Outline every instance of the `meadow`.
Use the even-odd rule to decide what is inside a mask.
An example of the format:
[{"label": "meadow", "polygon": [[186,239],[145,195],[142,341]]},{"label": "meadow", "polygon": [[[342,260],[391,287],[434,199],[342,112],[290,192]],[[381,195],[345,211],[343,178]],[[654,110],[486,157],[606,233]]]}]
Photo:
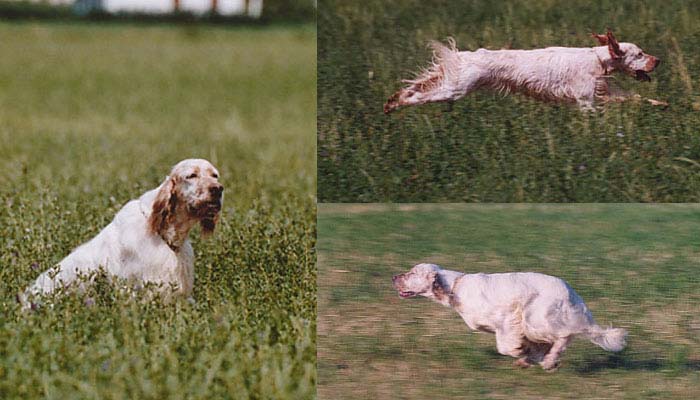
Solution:
[{"label": "meadow", "polygon": [[[406,204],[402,205],[320,204],[318,222],[318,395],[323,399],[389,398],[400,399],[430,398],[607,399],[696,399],[700,391],[700,296],[700,231],[697,221],[700,205],[532,205]],[[608,353],[585,340],[575,340],[562,357],[562,366],[555,372],[546,372],[538,367],[523,370],[512,365],[514,359],[497,353],[493,334],[470,332],[456,312],[424,298],[400,299],[392,286],[391,277],[421,262],[434,262],[448,269],[474,273],[533,271],[559,276],[567,281],[585,301],[599,324],[629,329],[628,347],[620,353]]]},{"label": "meadow", "polygon": [[[350,1],[324,0],[319,8],[318,73],[318,129],[319,201],[326,202],[695,202],[700,200],[700,56],[700,3],[675,0],[654,3],[625,0],[582,1],[516,0],[502,2],[483,0],[461,2],[437,0],[425,1]],[[582,113],[575,107],[541,103],[518,95],[506,96],[488,91],[475,93],[455,102],[406,108],[387,116],[382,113],[383,102],[432,59],[427,42],[453,37],[461,50],[514,48],[529,49],[553,46],[589,47],[596,45],[589,32],[602,32],[610,26],[619,40],[634,43],[663,60],[647,84],[619,74],[614,84],[647,97],[669,102],[665,110],[640,101],[610,105],[602,113]]]},{"label": "meadow", "polygon": [[[316,371],[315,168],[316,30],[314,25],[251,27],[190,25],[0,22],[0,167],[0,380],[0,398],[171,399],[251,398],[300,399],[315,397]],[[125,202],[158,185],[178,160],[195,157],[207,158],[219,169],[226,194],[220,223],[212,238],[201,239],[198,231],[191,233],[195,255],[194,301],[163,302],[139,296],[135,297],[100,283],[85,293],[73,293],[36,312],[21,313],[14,296],[32,280],[102,229]]]}]

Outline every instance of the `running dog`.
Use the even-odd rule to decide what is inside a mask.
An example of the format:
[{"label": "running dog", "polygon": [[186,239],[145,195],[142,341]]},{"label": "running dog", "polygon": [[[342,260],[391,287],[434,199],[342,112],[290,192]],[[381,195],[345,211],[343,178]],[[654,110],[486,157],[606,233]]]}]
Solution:
[{"label": "running dog", "polygon": [[495,334],[498,353],[518,358],[514,365],[528,367],[536,363],[546,370],[555,370],[559,365],[559,358],[574,337],[582,336],[607,351],[618,352],[626,346],[626,330],[619,328],[603,328],[596,324],[586,305],[579,295],[562,279],[538,273],[466,274],[454,271],[445,270],[434,264],[418,264],[408,272],[393,277],[393,285],[402,299],[421,295],[456,310],[470,329]]}]

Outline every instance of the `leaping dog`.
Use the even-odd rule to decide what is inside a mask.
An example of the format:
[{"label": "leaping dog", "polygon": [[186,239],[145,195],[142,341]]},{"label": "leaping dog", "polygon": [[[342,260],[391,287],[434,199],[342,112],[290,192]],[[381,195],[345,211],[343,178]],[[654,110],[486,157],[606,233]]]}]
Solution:
[{"label": "leaping dog", "polygon": [[[594,105],[609,102],[616,102],[642,98],[638,95],[624,92],[608,83],[613,72],[622,72],[642,81],[651,81],[649,74],[661,63],[658,58],[645,52],[638,46],[632,43],[618,43],[609,29],[605,35],[591,34],[601,46],[586,48],[553,47],[531,50],[493,50],[479,49],[473,52],[457,50],[454,40],[450,39],[447,46],[437,42],[430,43],[433,50],[433,60],[431,65],[414,79],[402,81],[410,84],[391,96],[384,106],[384,113],[388,114],[400,107],[427,103],[457,100],[478,89],[490,89],[506,93],[516,92],[539,100],[563,103],[575,103],[582,109],[594,109]],[[653,105],[668,105],[663,101],[645,99]]]}]

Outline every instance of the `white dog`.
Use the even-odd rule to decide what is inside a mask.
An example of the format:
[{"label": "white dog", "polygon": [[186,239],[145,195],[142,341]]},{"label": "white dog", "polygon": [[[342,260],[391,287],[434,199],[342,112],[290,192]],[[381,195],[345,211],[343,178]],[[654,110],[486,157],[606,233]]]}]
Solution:
[{"label": "white dog", "polygon": [[625,346],[626,330],[617,328],[603,328],[596,324],[586,305],[573,289],[562,279],[538,273],[467,274],[442,269],[435,264],[418,264],[408,272],[393,277],[393,284],[401,298],[423,296],[455,309],[471,329],[495,334],[498,353],[518,358],[516,365],[526,367],[538,362],[546,371],[558,367],[560,357],[574,336],[582,336],[608,351],[621,351]]},{"label": "white dog", "polygon": [[[553,47],[531,50],[493,50],[479,49],[474,52],[458,51],[452,39],[449,48],[437,42],[432,43],[434,54],[432,65],[415,79],[403,81],[410,86],[400,90],[390,97],[384,106],[384,113],[389,113],[401,106],[456,100],[476,90],[484,88],[504,92],[518,92],[539,100],[568,103],[576,103],[583,109],[592,109],[596,100],[603,102],[620,101],[640,97],[625,93],[609,85],[610,74],[617,71],[632,75],[638,80],[647,81],[651,79],[647,74],[655,69],[659,63],[659,59],[642,51],[637,45],[630,43],[618,43],[609,29],[606,35],[592,34],[602,46],[590,48]],[[668,105],[662,101],[647,99],[652,105]]]},{"label": "white dog", "polygon": [[163,289],[174,286],[176,293],[190,297],[194,282],[193,250],[188,239],[188,232],[199,222],[203,233],[211,233],[215,228],[222,205],[223,187],[218,180],[218,172],[212,164],[202,159],[188,159],[178,163],[160,186],[143,194],[139,199],[129,201],[115,216],[112,222],[88,242],[78,247],[55,267],[43,273],[18,297],[25,308],[32,306],[31,298],[38,295],[50,293],[60,286],[70,284],[80,275],[103,268],[110,274],[118,277],[161,284]]}]

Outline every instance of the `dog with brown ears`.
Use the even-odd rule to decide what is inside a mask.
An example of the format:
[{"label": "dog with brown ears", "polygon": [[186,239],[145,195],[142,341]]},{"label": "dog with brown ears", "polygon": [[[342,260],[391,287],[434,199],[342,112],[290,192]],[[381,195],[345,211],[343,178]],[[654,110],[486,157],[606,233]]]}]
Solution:
[{"label": "dog with brown ears", "polygon": [[487,274],[468,274],[443,269],[436,264],[417,264],[408,272],[394,276],[392,282],[402,299],[421,295],[456,310],[470,329],[495,334],[498,353],[517,358],[516,366],[527,367],[538,363],[544,370],[553,370],[559,366],[559,358],[575,336],[584,337],[607,351],[618,352],[625,348],[627,332],[620,328],[604,328],[596,324],[584,301],[567,283],[559,278],[534,272]]},{"label": "dog with brown ears", "polygon": [[[505,93],[519,93],[543,101],[577,104],[582,110],[593,110],[595,105],[642,98],[638,95],[627,93],[609,83],[614,72],[621,72],[641,81],[651,81],[649,74],[661,63],[658,58],[645,52],[636,44],[617,41],[609,29],[605,35],[591,34],[601,46],[586,48],[552,47],[532,50],[493,50],[479,49],[473,52],[457,50],[454,40],[450,39],[447,46],[437,42],[432,42],[433,54],[432,64],[414,79],[402,81],[409,85],[393,94],[384,105],[384,113],[388,114],[400,107],[435,102],[455,101],[477,90],[489,89]],[[653,105],[669,105],[662,100],[645,99]]]},{"label": "dog with brown ears", "polygon": [[199,223],[203,234],[212,233],[218,221],[223,199],[223,187],[219,182],[219,172],[209,161],[201,159],[187,159],[176,164],[160,186],[125,204],[110,223],[93,238],[75,249],[55,267],[43,273],[18,297],[24,308],[33,308],[35,297],[48,294],[62,286],[70,285],[82,275],[87,275],[102,268],[109,274],[120,278],[160,284],[163,291],[173,287],[176,294],[188,297],[192,294],[194,282],[194,253],[188,237],[189,231]]}]

